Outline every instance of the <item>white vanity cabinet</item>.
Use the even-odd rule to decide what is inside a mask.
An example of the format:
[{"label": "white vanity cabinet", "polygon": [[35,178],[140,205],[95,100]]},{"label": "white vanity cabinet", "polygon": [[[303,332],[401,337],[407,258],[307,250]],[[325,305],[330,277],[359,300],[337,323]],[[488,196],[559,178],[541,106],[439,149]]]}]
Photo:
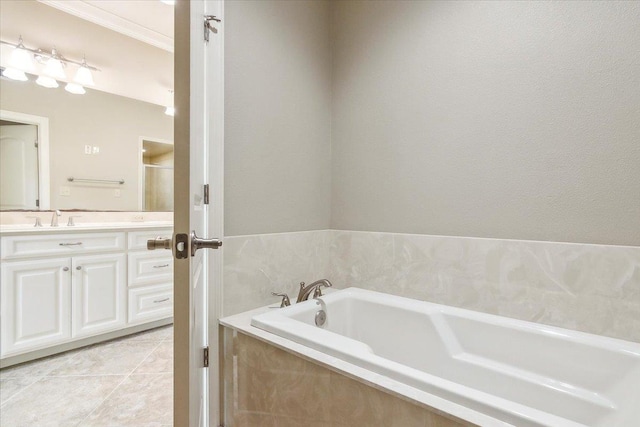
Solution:
[{"label": "white vanity cabinet", "polygon": [[79,232],[65,229],[23,233],[4,233],[0,236],[1,264],[0,305],[2,320],[0,324],[0,357],[5,358],[105,334],[171,317],[173,305],[173,260],[170,251],[147,252],[146,238],[170,237],[173,229],[165,227],[154,229],[113,231]]}]

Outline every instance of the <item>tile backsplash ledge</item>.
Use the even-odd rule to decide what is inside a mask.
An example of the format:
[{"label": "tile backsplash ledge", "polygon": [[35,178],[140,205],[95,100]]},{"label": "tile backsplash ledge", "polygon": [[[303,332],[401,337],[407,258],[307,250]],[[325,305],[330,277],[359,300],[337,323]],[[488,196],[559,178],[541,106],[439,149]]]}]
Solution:
[{"label": "tile backsplash ledge", "polygon": [[640,342],[640,247],[546,242],[332,230],[226,237],[224,249],[224,314],[229,315],[279,301],[271,292],[287,292],[294,299],[297,292],[297,283],[327,277],[338,288],[353,286],[550,325],[628,340]]}]

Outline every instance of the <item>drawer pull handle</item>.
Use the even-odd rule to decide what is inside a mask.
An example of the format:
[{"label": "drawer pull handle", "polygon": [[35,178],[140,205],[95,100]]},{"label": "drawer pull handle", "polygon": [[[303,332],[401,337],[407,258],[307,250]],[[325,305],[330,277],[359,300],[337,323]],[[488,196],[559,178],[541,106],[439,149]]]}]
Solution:
[{"label": "drawer pull handle", "polygon": [[169,266],[169,264],[166,264],[162,265],[154,265],[153,268],[164,268]]},{"label": "drawer pull handle", "polygon": [[59,243],[60,246],[73,246],[82,245],[82,242],[78,242],[74,243]]},{"label": "drawer pull handle", "polygon": [[68,270],[69,272],[69,267],[63,267],[63,271],[67,272]]},{"label": "drawer pull handle", "polygon": [[169,297],[159,300],[155,300],[152,302],[156,303],[160,303],[168,301],[170,298]]}]

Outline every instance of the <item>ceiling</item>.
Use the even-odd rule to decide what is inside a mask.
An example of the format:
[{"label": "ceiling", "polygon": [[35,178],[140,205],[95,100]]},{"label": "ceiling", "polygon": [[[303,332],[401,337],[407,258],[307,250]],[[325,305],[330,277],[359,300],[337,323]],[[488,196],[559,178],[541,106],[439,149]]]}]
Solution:
[{"label": "ceiling", "polygon": [[[81,1],[69,0],[56,1],[48,0],[0,0],[0,36],[3,41],[17,43],[19,35],[23,36],[25,47],[48,50],[55,46],[60,54],[69,59],[79,61],[85,55],[88,63],[101,71],[94,73],[95,89],[160,105],[173,105],[173,44],[173,7],[157,0],[85,0]],[[12,48],[3,44],[0,53],[0,65],[7,66]],[[72,80],[76,67],[70,66],[67,73],[68,79]]]}]

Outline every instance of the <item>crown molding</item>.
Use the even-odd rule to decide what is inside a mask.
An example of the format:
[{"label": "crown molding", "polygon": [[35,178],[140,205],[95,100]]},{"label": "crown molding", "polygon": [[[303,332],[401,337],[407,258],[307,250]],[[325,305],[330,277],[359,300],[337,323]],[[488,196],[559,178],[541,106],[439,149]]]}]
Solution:
[{"label": "crown molding", "polygon": [[75,16],[146,43],[169,52],[174,52],[174,43],[173,39],[136,23],[128,20],[106,11],[80,0],[38,0],[39,2]]}]

